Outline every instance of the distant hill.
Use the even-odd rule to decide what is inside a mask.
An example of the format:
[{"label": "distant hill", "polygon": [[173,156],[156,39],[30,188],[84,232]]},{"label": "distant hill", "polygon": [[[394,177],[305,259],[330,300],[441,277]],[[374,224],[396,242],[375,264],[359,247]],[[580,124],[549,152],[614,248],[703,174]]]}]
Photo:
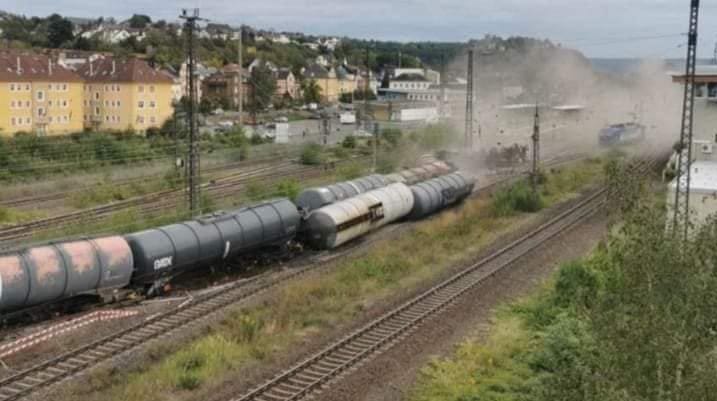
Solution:
[{"label": "distant hill", "polygon": [[[590,58],[589,60],[594,70],[601,73],[621,75],[631,74],[636,72],[645,59],[633,58]],[[659,61],[663,62],[666,70],[680,70],[684,68],[684,59],[678,59],[671,58],[659,60]],[[697,63],[701,65],[709,64],[713,63],[711,59],[699,59]]]}]

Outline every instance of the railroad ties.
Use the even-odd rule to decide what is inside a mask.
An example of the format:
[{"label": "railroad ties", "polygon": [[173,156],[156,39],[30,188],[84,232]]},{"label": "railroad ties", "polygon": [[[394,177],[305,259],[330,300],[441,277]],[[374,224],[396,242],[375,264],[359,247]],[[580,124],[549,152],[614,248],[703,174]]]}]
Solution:
[{"label": "railroad ties", "polygon": [[[427,319],[451,305],[459,297],[485,281],[523,256],[597,212],[605,202],[606,187],[596,191],[569,209],[502,249],[462,271],[438,285],[346,336],[233,401],[296,401],[320,391],[330,383],[400,341]],[[641,169],[647,170],[654,162],[644,162]]]}]

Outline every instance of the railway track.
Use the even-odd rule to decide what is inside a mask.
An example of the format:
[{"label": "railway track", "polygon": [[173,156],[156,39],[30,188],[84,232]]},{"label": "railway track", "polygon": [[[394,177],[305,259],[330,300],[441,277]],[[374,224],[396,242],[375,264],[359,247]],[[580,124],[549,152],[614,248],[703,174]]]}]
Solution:
[{"label": "railway track", "polygon": [[[297,401],[317,392],[370,358],[384,351],[407,336],[425,321],[450,306],[466,292],[483,283],[495,274],[511,265],[520,258],[576,225],[602,208],[606,198],[607,188],[600,188],[569,209],[505,247],[465,269],[326,347],[245,394],[231,401]],[[644,163],[643,168],[648,169],[652,163]]]},{"label": "railway track", "polygon": [[[606,189],[600,189],[571,208],[513,243],[340,340],[238,399],[242,401],[298,400],[327,384],[361,362],[399,340],[428,318],[448,306],[462,294],[502,269],[521,256],[568,229],[599,209],[604,202]],[[276,277],[259,276],[227,285],[220,291],[208,293],[135,325],[36,365],[0,381],[0,401],[16,400],[89,369],[107,360],[197,321],[236,303],[254,296],[320,267],[325,262],[340,257],[354,248],[345,251],[311,256],[315,263],[308,262],[304,267],[280,274]]]},{"label": "railway track", "polygon": [[[153,193],[114,203],[43,219],[36,220],[28,223],[0,229],[0,251],[12,249],[20,242],[28,239],[39,233],[66,226],[74,223],[91,224],[97,223],[107,219],[119,212],[135,208],[142,217],[151,217],[172,208],[176,208],[178,203],[185,195],[184,189],[173,189]],[[202,185],[203,190],[207,192],[214,200],[223,199],[241,194],[250,185],[256,183],[264,184],[277,182],[282,179],[289,178],[310,179],[320,177],[325,171],[323,167],[309,166],[299,166],[290,161],[274,164],[259,167],[249,171],[240,172],[224,176]],[[358,158],[349,161],[360,161],[366,158]]]},{"label": "railway track", "polygon": [[[93,186],[84,186],[79,188],[75,188],[71,190],[54,192],[37,196],[23,197],[17,197],[0,200],[0,206],[7,207],[35,207],[51,201],[58,201],[63,200],[82,191],[91,190]],[[258,165],[269,163],[277,159],[277,157],[283,157],[287,159],[294,159],[298,154],[297,152],[286,152],[269,157],[265,157],[244,161],[207,166],[202,168],[203,173],[207,174],[218,173],[234,169],[241,169]],[[154,174],[145,176],[112,180],[111,184],[115,186],[125,186],[134,184],[138,182],[143,182],[164,179],[164,174]]]}]

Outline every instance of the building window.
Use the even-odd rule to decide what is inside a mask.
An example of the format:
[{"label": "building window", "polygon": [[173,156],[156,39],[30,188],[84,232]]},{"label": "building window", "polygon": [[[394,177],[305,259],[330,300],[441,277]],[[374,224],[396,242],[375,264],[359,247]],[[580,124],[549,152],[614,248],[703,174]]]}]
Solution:
[{"label": "building window", "polygon": [[67,115],[63,116],[63,121],[66,123],[70,122],[69,121],[69,117],[70,116]]},{"label": "building window", "polygon": [[117,107],[121,107],[121,102],[119,99],[117,102]]},{"label": "building window", "polygon": [[104,101],[104,106],[107,107],[109,106],[109,101],[107,100]]},{"label": "building window", "polygon": [[26,117],[26,125],[30,125],[31,123],[31,119],[30,117]]},{"label": "building window", "polygon": [[100,109],[99,107],[95,107],[95,115],[100,115]]},{"label": "building window", "polygon": [[156,102],[154,101],[150,101],[149,106],[151,108],[155,108],[156,106]]},{"label": "building window", "polygon": [[153,85],[150,85],[149,87],[149,91],[150,93],[154,93],[155,89]]},{"label": "building window", "polygon": [[109,92],[109,87],[110,86],[106,85],[105,84],[104,89],[105,92]]},{"label": "building window", "polygon": [[105,117],[105,121],[108,122],[110,121],[110,118],[107,114]]},{"label": "building window", "polygon": [[15,87],[16,88],[14,83],[10,83],[9,86],[10,91],[13,92],[15,91]]},{"label": "building window", "polygon": [[708,83],[708,97],[711,98],[717,98],[717,83]]},{"label": "building window", "polygon": [[150,122],[151,124],[155,124],[156,122],[156,118],[153,116],[150,117]]},{"label": "building window", "polygon": [[53,118],[51,115],[48,119],[48,120],[50,124],[53,123]]},{"label": "building window", "polygon": [[13,117],[11,119],[11,125],[14,126],[16,125],[16,119],[17,118]]},{"label": "building window", "polygon": [[138,92],[141,93],[145,92],[144,91],[144,86],[140,85],[138,88]]},{"label": "building window", "polygon": [[44,93],[43,91],[39,91],[36,93],[36,97],[38,101],[43,101],[44,99]]},{"label": "building window", "polygon": [[26,108],[30,108],[30,101],[26,101],[25,106],[26,104]]},{"label": "building window", "polygon": [[68,104],[67,100],[62,100],[62,106],[63,108],[67,108],[68,106]]},{"label": "building window", "polygon": [[99,92],[95,92],[95,100],[99,100],[100,99],[100,95]]},{"label": "building window", "polygon": [[138,116],[137,119],[137,123],[140,124],[144,124],[144,117],[142,116]]},{"label": "building window", "polygon": [[139,101],[138,104],[138,108],[142,109],[143,107],[144,109],[144,101]]},{"label": "building window", "polygon": [[52,100],[48,100],[48,107],[52,107],[53,103]]},{"label": "building window", "polygon": [[[26,84],[25,86],[25,90],[29,92],[31,90],[30,88],[30,84]],[[19,92],[20,88],[18,85],[18,90]]]},{"label": "building window", "polygon": [[38,117],[43,117],[41,116],[45,115],[45,111],[44,108],[41,108],[41,107],[37,109],[37,113]]},{"label": "building window", "polygon": [[11,102],[11,106],[9,107],[13,108],[16,108],[16,103],[13,99]]}]

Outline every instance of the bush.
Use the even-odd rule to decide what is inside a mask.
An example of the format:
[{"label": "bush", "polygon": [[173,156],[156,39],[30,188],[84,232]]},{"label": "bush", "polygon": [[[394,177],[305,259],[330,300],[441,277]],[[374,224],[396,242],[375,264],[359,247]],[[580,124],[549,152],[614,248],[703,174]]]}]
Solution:
[{"label": "bush", "polygon": [[278,197],[285,197],[291,199],[295,199],[301,191],[301,187],[298,181],[294,179],[287,179],[282,181],[277,185],[277,189],[274,195]]},{"label": "bush", "polygon": [[382,132],[381,136],[389,143],[393,146],[395,146],[398,144],[402,137],[402,131],[399,129],[394,128],[390,128],[388,129],[384,129]]},{"label": "bush", "polygon": [[301,163],[305,165],[318,165],[323,162],[323,158],[322,149],[320,145],[314,143],[310,143],[312,144],[305,145],[301,153]]},{"label": "bush", "polygon": [[344,139],[341,144],[343,148],[352,149],[356,148],[357,142],[356,137],[352,135],[347,135]]},{"label": "bush", "polygon": [[501,217],[511,216],[517,212],[536,212],[543,208],[544,204],[541,194],[533,192],[531,188],[526,181],[520,181],[510,187],[499,190],[495,195],[493,201],[493,207],[496,214]]}]

